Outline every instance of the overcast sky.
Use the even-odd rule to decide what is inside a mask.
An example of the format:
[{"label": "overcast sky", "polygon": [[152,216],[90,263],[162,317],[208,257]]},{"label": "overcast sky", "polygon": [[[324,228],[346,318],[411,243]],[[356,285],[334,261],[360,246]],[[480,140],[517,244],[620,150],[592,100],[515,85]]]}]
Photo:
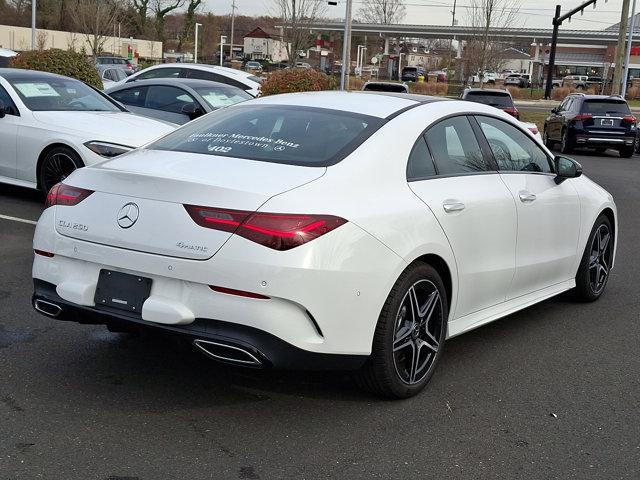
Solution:
[{"label": "overcast sky", "polygon": [[[403,23],[446,25],[451,23],[451,11],[454,0],[404,0],[407,7],[407,15]],[[555,9],[555,5],[559,3],[563,5],[563,12],[584,2],[581,0],[523,0],[518,19],[519,26],[546,28],[551,28],[551,21]],[[600,0],[595,9],[588,7],[582,17],[578,15],[569,23],[562,26],[568,29],[593,29],[600,30],[612,24],[619,22],[622,5],[622,0],[610,0],[606,3]],[[272,14],[274,0],[236,0],[239,14],[250,15]],[[231,0],[205,0],[204,11],[210,11],[217,14],[228,14],[231,10]],[[458,0],[457,18],[460,24],[466,24],[465,19],[469,4],[469,0]],[[327,7],[327,16],[334,18],[343,17],[344,7],[344,0],[339,0],[339,5],[335,7]],[[354,0],[354,11],[361,7],[365,0]]]}]

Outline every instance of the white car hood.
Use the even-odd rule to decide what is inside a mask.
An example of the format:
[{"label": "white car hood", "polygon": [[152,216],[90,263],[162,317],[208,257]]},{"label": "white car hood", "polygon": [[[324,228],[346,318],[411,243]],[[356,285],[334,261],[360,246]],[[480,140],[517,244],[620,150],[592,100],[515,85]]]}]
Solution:
[{"label": "white car hood", "polygon": [[139,147],[172,131],[177,127],[172,124],[135,115],[127,112],[99,112],[67,111],[33,111],[35,120],[54,130],[62,130],[82,136],[84,141],[95,140],[105,141],[135,147]]}]

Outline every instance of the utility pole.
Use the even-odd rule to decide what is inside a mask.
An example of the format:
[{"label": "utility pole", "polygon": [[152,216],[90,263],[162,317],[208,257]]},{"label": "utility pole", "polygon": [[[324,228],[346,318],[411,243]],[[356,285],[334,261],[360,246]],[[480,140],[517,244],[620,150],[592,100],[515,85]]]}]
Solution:
[{"label": "utility pole", "polygon": [[636,0],[633,0],[632,10],[631,15],[631,25],[630,23],[625,60],[625,66],[623,78],[621,95],[624,97],[626,96],[628,77],[629,79],[629,72],[631,51],[636,23]]},{"label": "utility pole", "polygon": [[343,56],[342,54],[343,63],[342,67],[340,89],[343,90],[348,90],[349,86],[350,68],[351,33],[352,21],[352,0],[346,0],[346,8],[345,21],[343,45]]},{"label": "utility pole", "polygon": [[32,11],[31,32],[31,46],[32,50],[35,50],[36,46],[36,18],[37,0],[32,0]]},{"label": "utility pole", "polygon": [[198,63],[198,28],[203,25],[201,24],[196,22],[195,25],[194,53],[194,63]]},{"label": "utility pole", "polygon": [[612,95],[616,95],[620,94],[622,80],[626,83],[626,79],[622,79],[623,67],[625,51],[624,47],[625,45],[625,39],[627,32],[628,22],[629,16],[630,0],[623,0],[621,19],[615,60],[615,67],[612,88]]},{"label": "utility pole", "polygon": [[[449,48],[449,55],[447,69],[448,69],[447,76],[448,78],[449,76],[449,72],[451,69],[452,57],[452,47],[453,37],[450,41]],[[451,11],[452,17],[452,27],[455,27],[456,21],[456,12],[457,0],[454,0],[453,6],[453,10]]]},{"label": "utility pole", "polygon": [[236,9],[235,0],[233,0],[232,5],[231,29],[230,36],[230,53],[229,55],[231,60],[233,60],[233,53],[234,37],[235,17],[235,13]]}]

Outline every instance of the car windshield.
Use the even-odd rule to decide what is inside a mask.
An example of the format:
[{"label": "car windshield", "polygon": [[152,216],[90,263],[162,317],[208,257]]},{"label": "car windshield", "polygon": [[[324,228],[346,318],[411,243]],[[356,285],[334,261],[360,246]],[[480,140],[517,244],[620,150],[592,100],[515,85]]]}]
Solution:
[{"label": "car windshield", "polygon": [[40,79],[28,78],[18,78],[10,79],[9,82],[12,86],[28,109],[34,111],[109,111],[114,112],[121,111],[118,107],[84,83],[73,79],[65,78],[50,78],[44,77]]},{"label": "car windshield", "polygon": [[487,92],[470,92],[465,96],[465,100],[489,105],[500,108],[508,108],[513,107],[513,102],[511,97],[507,94]]},{"label": "car windshield", "polygon": [[599,100],[585,100],[582,108],[583,112],[581,113],[600,114],[616,114],[627,115],[631,113],[628,105],[625,101],[619,100]]},{"label": "car windshield", "polygon": [[192,122],[150,145],[149,149],[194,153],[304,166],[328,166],[339,162],[384,124],[385,120],[360,114],[319,108],[270,105],[241,105],[219,111]]},{"label": "car windshield", "polygon": [[230,87],[223,87],[213,86],[211,87],[197,87],[195,89],[203,98],[212,109],[216,109],[254,98],[252,96],[241,89],[229,86]]}]

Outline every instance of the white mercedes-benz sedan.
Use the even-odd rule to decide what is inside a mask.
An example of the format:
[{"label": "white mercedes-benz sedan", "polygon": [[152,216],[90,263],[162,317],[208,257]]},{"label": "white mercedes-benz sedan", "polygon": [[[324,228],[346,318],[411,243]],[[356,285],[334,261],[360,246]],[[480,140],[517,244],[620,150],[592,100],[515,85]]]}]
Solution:
[{"label": "white mercedes-benz sedan", "polygon": [[361,383],[381,395],[399,398],[415,395],[429,381],[447,339],[573,288],[580,300],[595,301],[604,291],[614,259],[617,233],[616,209],[612,196],[585,176],[579,164],[569,158],[552,156],[519,122],[507,114],[485,105],[407,95],[325,92],[266,97],[225,108],[194,121],[146,147],[76,172],[52,189],[36,229],[33,307],[43,314],[63,320],[107,325],[111,330],[154,330],[184,337],[213,359],[254,367],[357,369]]},{"label": "white mercedes-benz sedan", "polygon": [[175,129],[173,124],[134,115],[105,95],[75,79],[44,72],[16,69],[0,69],[0,182],[48,191],[55,184],[64,179],[75,169],[111,158],[143,145]]}]

